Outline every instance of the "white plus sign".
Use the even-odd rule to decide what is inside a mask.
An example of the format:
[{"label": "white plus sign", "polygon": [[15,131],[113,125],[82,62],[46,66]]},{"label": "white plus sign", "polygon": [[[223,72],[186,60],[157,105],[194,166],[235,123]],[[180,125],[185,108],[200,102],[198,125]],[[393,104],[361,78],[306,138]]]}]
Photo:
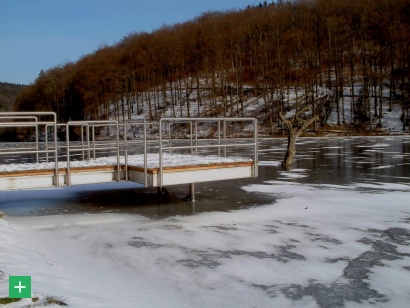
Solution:
[{"label": "white plus sign", "polygon": [[15,286],[13,287],[19,289],[19,293],[21,293],[21,289],[25,289],[26,287],[27,286],[22,286],[21,283],[21,281],[19,281],[19,285],[17,286]]}]

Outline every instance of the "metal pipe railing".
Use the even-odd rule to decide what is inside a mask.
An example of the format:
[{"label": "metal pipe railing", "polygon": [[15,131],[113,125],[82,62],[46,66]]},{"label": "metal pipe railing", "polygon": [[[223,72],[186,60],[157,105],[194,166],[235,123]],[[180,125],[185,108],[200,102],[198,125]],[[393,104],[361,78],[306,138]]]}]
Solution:
[{"label": "metal pipe railing", "polygon": [[[26,148],[2,150],[0,148],[0,154],[10,154],[14,155],[32,153],[38,155],[45,154],[47,162],[49,161],[49,154],[54,152],[55,162],[55,185],[59,188],[59,172],[58,168],[59,150],[66,150],[67,169],[66,178],[67,186],[71,186],[71,169],[70,162],[74,156],[77,160],[79,153],[81,159],[85,160],[85,153],[87,153],[87,159],[96,158],[96,151],[115,151],[117,159],[117,182],[121,177],[121,152],[124,148],[125,168],[125,179],[128,180],[129,153],[132,144],[142,144],[144,172],[144,186],[148,186],[147,158],[148,146],[158,149],[159,159],[159,186],[163,187],[163,157],[164,151],[181,150],[190,150],[191,154],[198,154],[198,149],[217,149],[219,157],[222,149],[226,158],[228,148],[253,146],[253,175],[257,177],[257,120],[253,118],[163,118],[157,123],[148,122],[144,119],[129,120],[122,124],[115,120],[97,121],[86,120],[82,121],[73,121],[63,124],[58,124],[56,114],[52,112],[18,113],[0,113],[0,120],[20,120],[16,122],[0,122],[0,127],[36,127],[36,149]],[[252,142],[244,142],[240,143],[228,140],[227,127],[228,122],[247,122],[253,125],[253,135]],[[217,138],[198,141],[198,123],[217,123]],[[105,127],[116,126],[115,140],[97,141],[95,128],[100,126]],[[172,142],[173,128],[177,124],[186,124],[185,129],[189,130],[189,138],[184,138],[180,141]],[[128,140],[128,127],[142,126],[142,140]],[[70,128],[75,126],[80,127],[81,138],[78,145],[70,142]],[[157,141],[148,142],[148,125],[158,125],[159,133]],[[58,127],[65,127],[66,140],[65,145],[58,146],[57,139]],[[45,126],[45,150],[39,148],[39,130],[40,126]],[[53,126],[54,144],[53,148],[49,146],[49,130]],[[53,116],[53,121],[40,120],[39,116]],[[120,126],[124,133],[123,140],[120,141]],[[168,133],[168,140],[163,138]],[[159,141],[158,145],[150,145]]]},{"label": "metal pipe railing", "polygon": [[[66,180],[67,186],[71,186],[71,175],[70,156],[70,152],[81,151],[88,150],[86,151],[105,150],[116,150],[117,164],[117,181],[120,182],[120,174],[121,170],[120,165],[120,153],[119,130],[119,125],[118,121],[112,120],[98,121],[93,121],[71,121],[66,123],[66,141],[67,163],[67,178]],[[82,147],[74,148],[70,148],[70,126],[81,126],[79,127],[87,126],[87,131],[90,123],[95,126],[116,126],[116,133],[115,146],[111,147],[109,146],[99,147],[93,146],[91,149],[89,142],[87,143],[87,147],[84,147],[84,144],[82,142]]]},{"label": "metal pipe railing", "polygon": [[[165,150],[186,149],[191,149],[191,154],[193,149],[197,149],[206,148],[217,148],[219,157],[221,154],[221,149],[224,149],[224,155],[226,158],[226,149],[229,147],[244,147],[253,146],[253,171],[254,177],[257,177],[258,146],[257,143],[257,120],[254,118],[162,118],[159,123],[159,186],[163,187],[163,153]],[[190,123],[191,144],[188,146],[173,146],[170,144],[167,146],[163,145],[163,126],[167,124],[170,128],[172,124],[176,123]],[[253,142],[247,143],[227,143],[226,124],[228,122],[248,122],[253,123]],[[213,145],[209,144],[205,145],[197,145],[197,124],[201,122],[217,122],[218,132],[218,145]],[[193,121],[196,125],[195,134],[196,145],[193,145],[192,140],[192,125]],[[221,142],[221,121],[223,124],[223,131],[224,143]],[[169,133],[171,136],[171,129]]]},{"label": "metal pipe railing", "polygon": [[147,158],[147,136],[146,127],[147,123],[145,119],[136,119],[132,120],[129,120],[124,123],[124,145],[125,167],[125,177],[127,181],[128,179],[128,139],[127,134],[128,130],[126,129],[130,126],[137,125],[142,125],[143,127],[143,139],[142,141],[143,145],[143,149],[144,181],[144,186],[147,187],[148,185],[148,179]]},{"label": "metal pipe railing", "polygon": [[[12,119],[16,120],[25,119],[30,119],[36,121],[34,122],[38,122],[38,117],[34,116],[1,116],[1,119]],[[38,129],[38,125],[35,125],[35,133],[36,149],[38,152],[39,148]],[[39,160],[39,156],[37,152],[36,154],[36,161],[38,164]]]},{"label": "metal pipe railing", "polygon": [[[55,186],[59,187],[58,153],[57,142],[57,116],[55,112],[0,112],[0,119],[15,119],[17,120],[32,119],[36,118],[34,122],[0,122],[0,127],[35,127],[36,141],[36,151],[24,151],[24,153],[32,153],[36,154],[36,161],[39,162],[38,154],[50,152],[55,154]],[[54,149],[49,150],[47,149],[43,151],[39,151],[38,139],[39,137],[39,127],[49,125],[47,124],[54,125],[55,129],[54,138]],[[51,117],[54,119],[51,121],[38,121],[39,116],[44,117]],[[12,154],[12,152],[3,151],[0,151],[0,154]]]}]

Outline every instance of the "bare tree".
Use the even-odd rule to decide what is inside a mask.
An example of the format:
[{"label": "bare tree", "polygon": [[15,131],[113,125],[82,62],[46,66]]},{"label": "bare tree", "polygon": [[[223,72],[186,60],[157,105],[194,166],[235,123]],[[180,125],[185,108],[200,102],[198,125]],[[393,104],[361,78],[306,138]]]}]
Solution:
[{"label": "bare tree", "polygon": [[296,141],[299,136],[315,121],[319,119],[319,115],[312,115],[306,119],[301,117],[301,115],[308,111],[311,105],[307,105],[299,110],[295,110],[295,114],[289,119],[285,118],[282,114],[282,112],[279,112],[279,117],[285,124],[287,128],[288,134],[288,142],[286,154],[284,160],[281,164],[286,168],[290,168],[292,164],[293,158],[296,153]]}]

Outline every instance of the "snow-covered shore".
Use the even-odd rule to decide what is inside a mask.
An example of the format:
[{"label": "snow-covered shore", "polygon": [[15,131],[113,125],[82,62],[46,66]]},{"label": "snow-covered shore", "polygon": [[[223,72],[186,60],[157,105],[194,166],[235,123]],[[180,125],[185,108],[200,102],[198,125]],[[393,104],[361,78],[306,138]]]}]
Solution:
[{"label": "snow-covered shore", "polygon": [[[72,307],[339,307],[355,307],[373,304],[377,307],[405,307],[410,301],[410,212],[408,206],[410,187],[404,184],[390,184],[314,185],[294,183],[287,181],[270,181],[243,187],[245,191],[271,195],[277,199],[273,204],[229,212],[212,212],[183,217],[177,216],[155,221],[138,215],[112,214],[94,214],[35,217],[6,217],[0,220],[0,270],[5,274],[0,280],[0,297],[8,296],[8,275],[32,275],[33,294],[42,297],[48,295],[60,297]],[[21,307],[28,304],[28,299],[12,306]]]}]

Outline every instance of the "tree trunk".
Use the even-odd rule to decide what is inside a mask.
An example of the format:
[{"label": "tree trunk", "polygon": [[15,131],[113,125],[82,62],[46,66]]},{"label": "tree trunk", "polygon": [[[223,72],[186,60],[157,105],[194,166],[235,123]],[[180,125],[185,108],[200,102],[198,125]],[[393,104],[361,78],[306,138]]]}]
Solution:
[{"label": "tree trunk", "polygon": [[288,142],[287,149],[283,163],[284,167],[286,168],[290,168],[292,164],[293,158],[296,153],[296,145],[297,135],[295,130],[293,129],[289,129],[288,134]]},{"label": "tree trunk", "polygon": [[299,116],[310,108],[309,104],[303,108],[299,110],[296,109],[295,115],[290,119],[286,119],[280,111],[279,115],[280,119],[286,124],[288,131],[288,142],[287,151],[283,163],[282,163],[285,168],[288,169],[290,168],[293,160],[293,158],[296,152],[296,140],[307,128],[310,125],[319,118],[319,115],[313,115],[308,119],[303,119],[299,117]]}]

